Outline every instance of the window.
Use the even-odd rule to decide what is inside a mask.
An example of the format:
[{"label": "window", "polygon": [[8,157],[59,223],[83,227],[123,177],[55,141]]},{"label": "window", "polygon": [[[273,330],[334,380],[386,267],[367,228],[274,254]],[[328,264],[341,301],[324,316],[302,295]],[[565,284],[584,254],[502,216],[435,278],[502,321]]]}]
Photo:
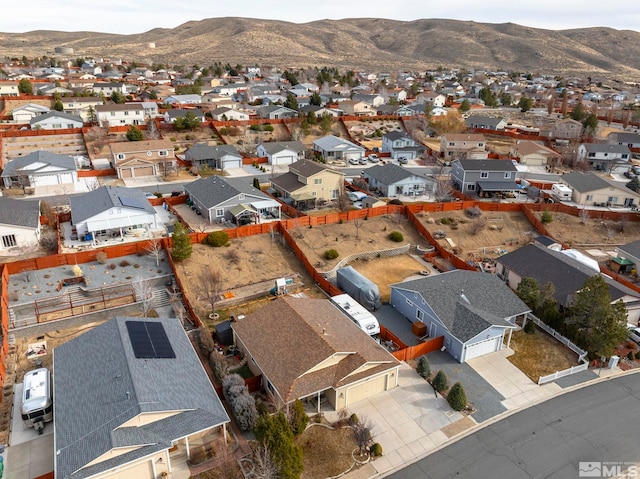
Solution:
[{"label": "window", "polygon": [[587,201],[589,201],[593,200],[593,195],[587,195],[586,198]]},{"label": "window", "polygon": [[481,178],[487,178],[489,177],[489,173],[484,171],[482,171],[481,174]]},{"label": "window", "polygon": [[12,235],[6,235],[2,236],[2,243],[4,248],[12,247],[17,245],[16,239],[14,234],[10,234]]},{"label": "window", "polygon": [[333,191],[332,189],[331,195],[332,199],[337,199],[339,195],[339,191],[338,189],[334,189]]},{"label": "window", "polygon": [[453,142],[449,142],[449,145],[447,146],[454,147],[455,145],[455,143]]},{"label": "window", "polygon": [[468,184],[467,187],[467,191],[475,191],[475,184]]},{"label": "window", "polygon": [[110,116],[114,117],[115,116],[115,112],[110,112]]},{"label": "window", "polygon": [[166,150],[160,150],[159,152],[158,150],[158,155],[161,156],[168,156],[168,151]]},{"label": "window", "polygon": [[407,298],[406,302],[409,306],[413,306],[413,303],[409,300]]},{"label": "window", "polygon": [[216,216],[216,217],[220,217],[224,216],[224,209],[222,208],[217,208],[215,212]]},{"label": "window", "polygon": [[480,147],[484,147],[484,143],[481,142],[477,145]]},{"label": "window", "polygon": [[422,310],[418,309],[416,311],[416,318],[421,321],[423,321],[424,314]]},{"label": "window", "polygon": [[316,197],[317,196],[317,192],[314,191],[311,193],[313,197]]},{"label": "window", "polygon": [[119,160],[124,160],[125,158],[125,154],[116,154],[116,159]]},{"label": "window", "polygon": [[613,204],[617,203],[618,199],[617,197],[608,197],[608,203],[612,203]]},{"label": "window", "polygon": [[129,112],[127,111],[125,111],[124,114],[125,116],[129,116]]},{"label": "window", "polygon": [[588,157],[594,157],[596,156],[595,153],[591,152],[588,154]]},{"label": "window", "polygon": [[314,179],[314,185],[318,185],[322,184],[322,178],[318,178]]},{"label": "window", "polygon": [[511,172],[505,172],[504,174],[504,178],[506,179],[510,179],[511,177]]}]

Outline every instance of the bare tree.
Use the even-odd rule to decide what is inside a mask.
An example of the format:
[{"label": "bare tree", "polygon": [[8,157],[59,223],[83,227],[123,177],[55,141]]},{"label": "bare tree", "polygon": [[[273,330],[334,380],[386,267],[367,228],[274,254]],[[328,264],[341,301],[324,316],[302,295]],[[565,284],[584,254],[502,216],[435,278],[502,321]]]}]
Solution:
[{"label": "bare tree", "polygon": [[454,186],[452,181],[449,175],[444,173],[444,166],[442,165],[438,174],[433,176],[436,180],[434,194],[436,202],[441,202],[450,200],[453,196]]},{"label": "bare tree", "polygon": [[585,207],[583,205],[582,209],[580,209],[579,215],[581,224],[586,224],[588,219],[589,219],[589,210]]},{"label": "bare tree", "polygon": [[253,460],[255,467],[255,474],[261,479],[277,479],[279,476],[279,471],[277,465],[274,463],[267,445],[256,442],[253,451]]},{"label": "bare tree", "polygon": [[477,235],[479,233],[486,227],[487,223],[487,218],[485,217],[479,217],[474,220],[471,224],[471,232],[473,235]]},{"label": "bare tree", "polygon": [[160,260],[163,256],[164,252],[161,241],[157,239],[154,239],[149,242],[145,248],[146,254],[154,258],[156,263],[156,267],[159,267]]},{"label": "bare tree", "polygon": [[200,287],[200,291],[208,301],[211,307],[211,312],[215,314],[215,306],[222,292],[224,283],[221,271],[208,264],[198,275],[198,280]]},{"label": "bare tree", "polygon": [[101,187],[100,186],[99,180],[95,177],[88,177],[83,179],[88,191],[94,191]]},{"label": "bare tree", "polygon": [[153,292],[150,279],[139,278],[134,282],[132,284],[136,298],[140,305],[143,317],[147,317],[153,306]]},{"label": "bare tree", "polygon": [[358,423],[351,425],[354,433],[354,438],[359,449],[361,456],[373,442],[372,424],[368,418],[360,417]]},{"label": "bare tree", "polygon": [[353,224],[356,230],[355,240],[359,240],[359,231],[363,223],[361,219],[360,218],[356,218],[353,220]]},{"label": "bare tree", "polygon": [[160,134],[157,127],[156,123],[154,119],[150,119],[148,124],[147,131],[147,135],[149,139],[160,139]]}]

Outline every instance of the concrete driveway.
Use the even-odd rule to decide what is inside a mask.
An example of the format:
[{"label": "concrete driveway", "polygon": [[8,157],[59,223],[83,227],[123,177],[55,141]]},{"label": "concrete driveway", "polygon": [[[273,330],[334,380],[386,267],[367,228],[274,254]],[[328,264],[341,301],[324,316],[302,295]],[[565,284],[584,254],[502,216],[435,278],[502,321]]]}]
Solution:
[{"label": "concrete driveway", "polygon": [[422,456],[445,442],[451,437],[475,425],[475,421],[451,409],[446,401],[440,395],[436,398],[430,385],[408,365],[403,364],[399,371],[399,386],[392,390],[379,394],[350,406],[349,411],[356,414],[360,420],[366,419],[371,421],[374,441],[380,443],[383,449],[383,456],[370,463],[378,473],[386,472]]}]

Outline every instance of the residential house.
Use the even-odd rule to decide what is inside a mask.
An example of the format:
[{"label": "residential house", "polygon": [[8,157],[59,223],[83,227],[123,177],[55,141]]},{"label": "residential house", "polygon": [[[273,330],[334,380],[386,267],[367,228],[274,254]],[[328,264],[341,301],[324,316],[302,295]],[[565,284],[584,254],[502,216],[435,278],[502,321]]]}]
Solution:
[{"label": "residential house", "polygon": [[498,192],[510,191],[514,191],[518,190],[518,186],[515,181],[517,174],[517,170],[511,161],[505,160],[454,160],[452,164],[451,175],[452,180],[456,188],[464,194],[469,194],[476,193],[480,196],[484,196],[486,193],[491,194]]},{"label": "residential house", "polygon": [[366,103],[372,107],[376,108],[384,104],[386,99],[381,95],[375,94],[357,93],[352,96],[352,100],[358,102],[362,102]]},{"label": "residential house", "polygon": [[145,113],[144,109],[140,103],[127,103],[123,104],[112,104],[98,105],[95,107],[95,111],[98,123],[102,125],[108,124],[109,127],[115,126],[132,125],[140,125],[145,123]]},{"label": "residential house", "polygon": [[[522,279],[526,277],[534,278],[540,287],[550,283],[554,286],[552,295],[560,307],[565,308],[570,306],[576,294],[583,287],[586,280],[595,275],[601,274],[597,262],[573,250],[566,250],[558,251],[535,244],[529,244],[497,258],[496,273],[511,289],[515,290]],[[612,302],[623,301],[628,313],[628,321],[635,325],[640,317],[640,295],[605,275],[601,275],[608,286]]]},{"label": "residential house", "polygon": [[399,103],[404,102],[407,100],[407,91],[401,88],[396,88],[389,90],[388,93],[389,100],[394,101]]},{"label": "residential house", "polygon": [[122,82],[94,82],[91,88],[93,93],[107,97],[111,96],[114,93],[118,93],[123,95],[127,94],[126,84]]},{"label": "residential house", "polygon": [[156,140],[132,141],[111,143],[109,146],[111,154],[111,162],[113,166],[117,171],[118,178],[136,178],[153,176],[158,175],[166,175],[175,171],[177,167],[174,148],[172,142],[168,139],[160,139]]},{"label": "residential house", "polygon": [[12,248],[17,248],[37,246],[39,244],[41,227],[40,222],[40,200],[22,200],[0,196],[0,251],[6,251]]},{"label": "residential house", "polygon": [[73,157],[42,150],[37,150],[27,155],[12,159],[5,165],[1,175],[4,187],[9,188],[18,187],[22,188],[31,187],[35,188],[44,186],[59,185],[78,185],[77,165]]},{"label": "residential house", "polygon": [[151,230],[158,228],[156,212],[147,199],[143,191],[132,188],[104,186],[84,194],[70,196],[71,221],[78,237],[97,243],[102,238],[133,236],[138,237],[149,237]]},{"label": "residential house", "polygon": [[144,115],[146,119],[153,119],[160,116],[158,105],[158,103],[154,101],[141,101],[140,104],[144,111]]},{"label": "residential house", "polygon": [[373,395],[395,388],[398,384],[400,362],[349,319],[328,300],[285,296],[277,299],[232,324],[235,343],[249,359],[247,364],[254,373],[262,375],[263,388],[278,407],[284,407],[299,399],[308,404],[312,404],[320,413],[320,404],[325,400],[334,410],[339,411]]},{"label": "residential house", "polygon": [[289,171],[279,176],[272,178],[271,182],[276,195],[288,200],[301,209],[314,208],[318,203],[320,204],[338,199],[344,188],[344,173],[332,169],[320,163],[308,160],[301,160],[289,165]]},{"label": "residential house", "polygon": [[256,147],[258,157],[267,157],[269,165],[287,165],[304,159],[306,150],[305,145],[299,141],[283,141],[279,142],[267,142],[261,143]]},{"label": "residential house", "polygon": [[462,270],[455,270],[446,273],[398,283],[391,285],[390,304],[412,323],[423,322],[430,338],[444,336],[444,349],[456,360],[463,363],[480,356],[501,350],[506,336],[508,347],[517,318],[523,318],[531,310],[497,276],[486,273]]},{"label": "residential house", "polygon": [[199,109],[169,109],[164,113],[163,117],[165,123],[173,123],[179,118],[184,119],[187,114],[190,113],[200,120],[201,124],[207,120],[203,111]]},{"label": "residential house", "polygon": [[417,196],[435,193],[436,181],[433,177],[426,177],[412,172],[401,166],[393,164],[386,164],[384,165],[375,165],[364,170],[364,177],[368,184],[370,189],[379,192],[379,196],[393,198],[401,195],[406,196]]},{"label": "residential house", "polygon": [[583,173],[579,172],[572,172],[560,176],[559,181],[573,190],[571,201],[583,206],[620,206],[629,207],[640,204],[640,195],[620,184],[590,172]]},{"label": "residential house", "polygon": [[178,95],[170,95],[164,98],[163,103],[171,105],[194,105],[202,103],[202,99],[200,95],[194,94],[190,94]]},{"label": "residential house", "polygon": [[569,118],[557,120],[553,126],[540,129],[540,136],[556,139],[570,140],[578,140],[581,135],[583,126],[580,122]]},{"label": "residential house", "polygon": [[313,141],[313,151],[319,153],[326,161],[339,160],[347,162],[351,159],[358,159],[364,157],[366,151],[365,148],[333,135],[329,135]]},{"label": "residential house", "polygon": [[227,107],[220,107],[212,110],[210,112],[213,120],[218,121],[248,121],[250,117],[249,113],[239,110]]},{"label": "residential house", "polygon": [[234,145],[225,145],[211,146],[200,143],[194,145],[185,152],[185,159],[191,162],[194,169],[198,171],[206,167],[211,169],[224,170],[231,168],[242,168],[242,156]]},{"label": "residential house", "polygon": [[425,148],[404,132],[395,130],[383,134],[382,141],[382,152],[389,152],[394,160],[400,157],[407,159],[417,159],[423,152]]},{"label": "residential house", "polygon": [[280,203],[258,189],[254,188],[250,182],[242,178],[228,178],[215,175],[183,185],[193,207],[210,223],[233,223],[239,226],[244,224],[259,223],[272,220],[279,220],[281,216],[281,208]]},{"label": "residential house", "polygon": [[18,87],[18,81],[0,81],[0,96],[19,96],[20,94]]},{"label": "residential house", "polygon": [[61,100],[63,107],[63,111],[66,113],[80,116],[84,122],[89,122],[91,119],[90,111],[93,110],[94,121],[97,120],[96,107],[104,103],[101,97],[63,97]]},{"label": "residential house", "polygon": [[627,145],[612,144],[582,143],[578,148],[577,153],[577,160],[586,162],[593,168],[597,170],[611,172],[617,169],[621,168],[627,171],[631,157],[631,153]]},{"label": "residential house", "polygon": [[46,85],[37,86],[37,94],[45,96],[52,96],[56,95],[60,96],[73,94],[75,91],[59,86],[54,85],[56,84],[44,84]]},{"label": "residential house", "polygon": [[377,109],[370,104],[362,101],[352,100],[346,100],[339,103],[339,107],[344,113],[344,115],[351,116],[375,116],[377,113]]},{"label": "residential house", "polygon": [[562,157],[562,155],[554,150],[545,146],[538,142],[526,140],[519,140],[517,143],[511,146],[510,151],[511,156],[518,159],[520,164],[528,166],[555,166],[560,164]]},{"label": "residential house", "polygon": [[31,129],[35,130],[39,129],[48,130],[82,128],[84,124],[84,120],[80,116],[54,110],[47,113],[34,117],[29,121]]},{"label": "residential house", "polygon": [[444,108],[446,101],[446,96],[442,94],[434,92],[425,92],[419,93],[416,97],[416,101],[429,105],[432,107],[437,107]]},{"label": "residential house", "polygon": [[617,257],[611,259],[610,268],[615,272],[632,273],[634,269],[637,272],[640,268],[640,240],[637,240],[617,247]]},{"label": "residential house", "polygon": [[267,105],[257,109],[257,113],[260,118],[267,119],[278,119],[297,118],[299,114],[298,111],[283,106],[275,105]]},{"label": "residential house", "polygon": [[14,122],[18,124],[29,124],[31,120],[32,120],[51,111],[49,107],[38,104],[32,103],[28,103],[15,108],[14,108],[11,114]]},{"label": "residential house", "polygon": [[504,130],[507,125],[506,119],[473,114],[465,120],[467,127],[473,129],[498,130]]},{"label": "residential house", "polygon": [[615,131],[608,134],[606,139],[607,143],[611,144],[615,144],[623,146],[627,146],[631,150],[640,150],[640,134],[636,133],[632,133]]},{"label": "residential house", "polygon": [[450,133],[444,133],[441,138],[440,151],[447,163],[456,159],[479,160],[488,158],[488,153],[486,150],[486,140],[483,134]]},{"label": "residential house", "polygon": [[187,462],[193,452],[218,439],[226,443],[226,426],[230,420],[179,320],[174,318],[163,319],[116,317],[56,347],[53,355],[54,422],[54,472],[56,477],[69,479],[108,478],[153,479],[170,476],[175,464]]}]

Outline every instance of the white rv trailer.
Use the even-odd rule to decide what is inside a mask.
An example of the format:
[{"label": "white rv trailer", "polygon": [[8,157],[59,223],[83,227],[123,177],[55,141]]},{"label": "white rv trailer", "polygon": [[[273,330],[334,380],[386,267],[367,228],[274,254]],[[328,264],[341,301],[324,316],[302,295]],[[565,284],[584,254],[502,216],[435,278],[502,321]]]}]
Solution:
[{"label": "white rv trailer", "polygon": [[41,435],[46,423],[53,421],[53,404],[51,394],[50,374],[47,368],[39,368],[28,372],[24,375],[21,412],[23,422],[26,427],[34,427]]},{"label": "white rv trailer", "polygon": [[380,333],[380,326],[375,316],[348,294],[340,294],[330,298],[331,302],[335,304],[345,315],[361,329],[371,336],[376,335]]}]

